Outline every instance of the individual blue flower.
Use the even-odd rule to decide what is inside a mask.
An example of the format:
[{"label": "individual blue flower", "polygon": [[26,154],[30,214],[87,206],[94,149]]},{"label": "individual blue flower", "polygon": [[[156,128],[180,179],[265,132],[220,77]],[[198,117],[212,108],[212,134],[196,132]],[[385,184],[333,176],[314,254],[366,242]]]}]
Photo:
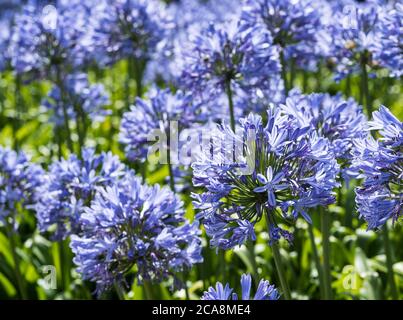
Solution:
[{"label": "individual blue flower", "polygon": [[376,60],[376,54],[379,50],[381,38],[380,28],[383,11],[382,7],[373,3],[355,3],[333,13],[334,17],[328,28],[331,35],[331,61],[335,68],[335,79],[338,81],[349,75],[361,73],[364,67],[372,69],[379,67],[379,61]]},{"label": "individual blue flower", "polygon": [[120,162],[118,158],[110,153],[95,154],[93,149],[84,149],[82,155],[82,160],[75,155],[71,155],[67,160],[63,159],[55,162],[50,166],[49,171],[45,177],[45,182],[39,191],[41,196],[35,206],[38,221],[38,225],[41,232],[49,232],[53,239],[62,239],[67,237],[72,234],[81,233],[80,217],[83,212],[85,207],[89,205],[95,194],[98,189],[110,185],[124,174],[124,165]]},{"label": "individual blue flower", "polygon": [[30,209],[38,198],[37,188],[43,183],[43,169],[38,165],[31,163],[28,157],[22,152],[16,152],[10,149],[6,148],[0,146],[0,222],[5,224],[9,223],[16,229],[18,221],[15,219],[21,205],[23,209]]},{"label": "individual blue flower", "polygon": [[[273,44],[280,47],[285,61],[292,59],[299,61],[302,67],[307,60],[311,60],[313,56],[320,56],[322,52],[317,52],[320,47],[319,35],[322,29],[321,18],[321,13],[316,6],[314,1],[308,0],[300,0],[296,1],[290,0],[247,0],[242,13],[242,19],[249,25],[261,25],[269,31],[273,38]],[[284,69],[287,66],[283,65]]]},{"label": "individual blue flower", "polygon": [[[243,274],[241,277],[241,300],[278,300],[280,296],[277,290],[274,285],[270,285],[269,281],[261,279],[255,294],[252,299],[251,295],[252,277],[248,274]],[[201,298],[203,300],[238,300],[238,295],[234,293],[232,288],[230,288],[228,283],[224,286],[218,281],[215,288],[211,287],[204,294]]]},{"label": "individual blue flower", "polygon": [[58,126],[63,126],[65,123],[65,112],[69,118],[75,118],[80,117],[79,121],[86,123],[89,119],[94,122],[103,120],[106,115],[110,114],[110,111],[104,108],[109,104],[109,98],[107,92],[102,84],[90,84],[87,75],[83,73],[79,73],[75,74],[67,75],[64,81],[59,85],[54,85],[48,95],[44,100],[42,105],[53,112],[52,121]]},{"label": "individual blue flower", "polygon": [[382,66],[387,68],[392,76],[399,77],[403,75],[403,47],[402,43],[403,35],[403,5],[400,3],[396,3],[392,9],[386,11],[384,19],[381,20],[382,25],[380,30],[381,36],[381,45],[378,49],[376,56]]},{"label": "individual blue flower", "polygon": [[262,90],[270,88],[270,79],[281,73],[277,48],[272,45],[272,40],[269,32],[260,26],[247,27],[235,21],[219,26],[212,24],[195,37],[193,47],[185,55],[186,61],[182,77],[185,86],[194,93],[202,96],[206,101],[223,93],[229,95],[234,93],[238,88],[245,91],[252,92],[258,88]]},{"label": "individual blue flower", "polygon": [[94,34],[93,32],[92,40],[96,48],[95,53],[97,61],[102,65],[113,63],[123,58],[132,57],[143,63],[150,59],[158,44],[164,37],[170,22],[166,16],[165,7],[161,1],[155,0],[117,0],[112,2],[106,1],[102,1],[96,6],[98,7],[93,16]]},{"label": "individual blue flower", "polygon": [[[265,215],[270,229],[278,227],[278,223],[283,219],[296,218],[301,216],[310,222],[308,211],[313,207],[329,205],[334,202],[333,189],[337,186],[336,177],[339,167],[330,149],[328,140],[319,136],[311,126],[300,127],[286,116],[281,114],[279,109],[269,108],[266,126],[260,116],[252,114],[240,120],[240,127],[236,134],[227,125],[219,126],[212,134],[207,147],[203,148],[199,157],[192,165],[194,186],[202,188],[202,194],[193,194],[195,207],[200,210],[197,216],[204,224],[212,246],[227,249],[240,245],[248,239],[255,239],[253,225]],[[277,233],[292,239],[286,232]]]},{"label": "individual blue flower", "polygon": [[125,150],[127,158],[132,161],[139,160],[144,161],[147,156],[150,143],[158,129],[161,134],[168,135],[170,130],[170,121],[177,121],[179,130],[188,128],[198,122],[205,121],[205,116],[200,104],[194,101],[192,95],[178,91],[174,94],[168,89],[162,90],[153,88],[145,99],[137,98],[135,105],[131,107],[131,110],[123,115],[121,124],[119,141],[125,145]]},{"label": "individual blue flower", "polygon": [[390,218],[394,223],[403,214],[403,193],[401,187],[403,183],[403,123],[398,120],[386,107],[381,106],[379,110],[373,113],[373,121],[369,121],[369,129],[378,131],[380,137],[377,141],[371,136],[355,142],[354,157],[351,170],[358,172],[358,178],[362,179],[361,185],[356,188],[356,199],[357,209],[360,215],[368,224],[368,229],[380,229]]},{"label": "individual blue flower", "polygon": [[351,151],[354,139],[359,139],[366,135],[364,128],[366,124],[366,118],[363,112],[362,107],[357,104],[354,99],[350,98],[346,100],[342,98],[341,93],[334,96],[329,94],[317,93],[306,95],[301,94],[298,90],[293,90],[286,100],[285,104],[281,105],[282,112],[297,122],[299,126],[311,126],[318,131],[319,134],[329,140],[331,149],[338,160],[347,160],[351,158]]},{"label": "individual blue flower", "polygon": [[12,66],[17,73],[30,75],[29,80],[41,78],[56,80],[60,73],[69,73],[73,69],[81,69],[85,66],[86,56],[90,49],[87,41],[85,41],[89,16],[87,10],[87,6],[79,1],[73,1],[69,3],[64,1],[60,1],[57,6],[49,5],[43,8],[29,5],[24,7],[22,13],[16,17],[10,48],[12,53],[11,62]]},{"label": "individual blue flower", "polygon": [[125,287],[125,275],[133,270],[139,282],[148,281],[159,282],[174,274],[189,268],[194,264],[202,261],[201,252],[200,230],[197,223],[190,224],[184,216],[183,202],[168,188],[161,188],[157,185],[153,186],[143,185],[140,178],[136,177],[132,172],[127,172],[123,178],[112,186],[101,189],[96,195],[90,206],[80,218],[84,230],[81,236],[72,236],[71,247],[75,255],[74,261],[77,266],[77,271],[82,274],[83,279],[96,282],[98,295],[116,285]]}]

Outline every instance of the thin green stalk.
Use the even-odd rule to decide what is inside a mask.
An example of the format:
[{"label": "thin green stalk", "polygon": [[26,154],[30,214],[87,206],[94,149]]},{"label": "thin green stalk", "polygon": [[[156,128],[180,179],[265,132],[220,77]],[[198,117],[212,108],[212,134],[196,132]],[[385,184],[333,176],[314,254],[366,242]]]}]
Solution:
[{"label": "thin green stalk", "polygon": [[387,273],[388,279],[388,281],[391,293],[393,299],[396,300],[398,299],[398,294],[394,276],[393,265],[392,250],[389,237],[389,232],[386,222],[385,225],[383,229],[384,242],[384,246],[386,258],[387,267],[388,275]]},{"label": "thin green stalk", "polygon": [[253,277],[255,282],[258,283],[259,283],[259,279],[258,275],[257,264],[255,254],[254,246],[254,242],[252,240],[248,240],[250,241],[247,241],[246,246],[247,247],[250,258],[249,260],[250,260],[252,265],[253,271]]},{"label": "thin green stalk", "polygon": [[153,294],[151,285],[148,281],[144,280],[143,283],[144,297],[145,295],[146,300],[153,300]]},{"label": "thin green stalk", "polygon": [[234,110],[233,95],[231,85],[231,81],[229,80],[227,80],[225,84],[226,86],[226,92],[228,99],[229,108],[230,118],[230,122],[231,128],[235,133],[235,123]]},{"label": "thin green stalk", "polygon": [[225,250],[219,250],[218,254],[219,262],[219,266],[218,271],[221,276],[222,281],[225,281],[226,276],[226,272],[225,255]]},{"label": "thin green stalk", "polygon": [[17,243],[15,238],[15,234],[12,229],[13,229],[12,225],[8,223],[7,229],[10,243],[11,251],[14,263],[14,270],[17,283],[18,289],[21,299],[25,300],[28,299],[28,294],[27,296],[25,281],[21,273],[20,266],[20,261],[19,257],[17,253]]},{"label": "thin green stalk", "polygon": [[325,212],[321,207],[320,211],[321,221],[322,236],[323,258],[323,268],[324,290],[324,296],[325,300],[331,300],[332,298],[331,280],[330,265],[330,233],[331,217],[329,212]]},{"label": "thin green stalk", "polygon": [[[271,248],[278,276],[284,299],[286,300],[290,300],[291,298],[290,290],[289,289],[284,271],[285,271],[283,266],[282,261],[281,255],[279,251],[279,247],[277,243],[271,243]],[[267,229],[270,235],[270,221],[269,214],[270,213],[266,212],[266,217]]]},{"label": "thin green stalk", "polygon": [[284,84],[285,95],[287,96],[289,91],[289,87],[287,77],[287,73],[285,60],[283,50],[281,49],[280,55],[281,71],[282,77]]},{"label": "thin green stalk", "polygon": [[134,79],[136,83],[136,95],[137,97],[141,97],[143,93],[143,82],[144,70],[146,62],[143,60],[139,60],[137,59],[133,61],[134,75]]},{"label": "thin green stalk", "polygon": [[66,247],[66,240],[62,240],[58,242],[59,260],[61,272],[61,278],[64,291],[69,292],[70,288],[70,262],[69,264],[70,259],[68,256],[68,251]]},{"label": "thin green stalk", "polygon": [[173,170],[171,162],[171,145],[170,147],[171,142],[169,129],[168,127],[167,134],[167,158],[169,174],[169,181],[171,190],[175,193],[176,192],[175,187],[175,183]]},{"label": "thin green stalk", "polygon": [[322,265],[321,267],[319,256],[316,245],[313,230],[313,226],[312,224],[308,224],[308,231],[311,244],[312,252],[316,269],[317,269],[320,286],[320,294],[323,299],[324,297],[324,287],[323,278]]},{"label": "thin green stalk", "polygon": [[[368,116],[371,116],[372,112],[372,103],[370,98],[369,87],[369,81],[366,63],[366,56],[364,53],[361,59],[361,89],[360,96],[361,104],[364,105]],[[364,98],[365,100],[365,105],[364,102]]]},{"label": "thin green stalk", "polygon": [[115,282],[114,286],[115,290],[116,293],[120,301],[121,300],[125,300],[125,296],[123,291],[122,290],[121,286],[117,283]]}]

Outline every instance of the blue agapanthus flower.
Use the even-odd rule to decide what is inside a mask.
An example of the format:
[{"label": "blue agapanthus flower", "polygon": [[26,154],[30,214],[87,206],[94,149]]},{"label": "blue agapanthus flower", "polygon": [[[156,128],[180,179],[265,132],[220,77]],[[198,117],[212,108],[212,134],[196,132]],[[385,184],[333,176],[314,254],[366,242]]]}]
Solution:
[{"label": "blue agapanthus flower", "polygon": [[[269,281],[265,280],[260,280],[257,290],[253,298],[251,295],[252,277],[248,274],[243,274],[241,277],[241,288],[242,292],[241,296],[241,300],[278,300],[280,296],[277,290],[274,285],[270,285]],[[203,300],[238,300],[238,296],[229,285],[228,283],[224,286],[218,281],[215,288],[211,287],[205,292],[201,298]]]},{"label": "blue agapanthus flower", "polygon": [[60,85],[54,85],[48,95],[44,100],[42,105],[53,112],[52,121],[58,126],[63,126],[65,122],[64,116],[65,111],[69,118],[85,117],[84,118],[79,121],[87,121],[87,116],[93,121],[102,121],[106,115],[110,114],[110,111],[104,108],[109,104],[109,97],[103,85],[101,84],[90,84],[87,75],[83,73],[78,73],[76,74],[67,75],[64,80]]},{"label": "blue agapanthus flower", "polygon": [[356,188],[356,199],[357,209],[360,215],[368,224],[368,229],[380,229],[390,218],[395,222],[403,213],[403,194],[402,190],[403,178],[403,123],[396,118],[386,107],[381,106],[379,110],[373,113],[373,120],[369,122],[369,129],[375,130],[379,133],[380,137],[377,141],[371,136],[356,142],[356,146],[354,150],[354,158],[352,169],[359,173],[358,178],[362,178],[362,185]]},{"label": "blue agapanthus flower", "polygon": [[168,89],[163,90],[152,88],[145,99],[137,98],[134,106],[132,106],[131,110],[123,115],[120,131],[120,142],[126,146],[125,150],[127,158],[132,161],[139,160],[144,161],[146,158],[151,141],[155,138],[156,130],[163,134],[168,135],[170,130],[170,121],[178,121],[178,130],[183,130],[199,122],[205,121],[206,116],[199,104],[197,103],[191,94],[185,94],[179,90],[174,94]]},{"label": "blue agapanthus flower", "polygon": [[96,283],[98,295],[114,285],[125,286],[125,273],[134,271],[139,282],[146,281],[153,281],[158,282],[177,272],[190,268],[193,264],[202,262],[200,232],[197,221],[191,225],[184,216],[183,202],[168,188],[161,188],[157,185],[153,186],[143,185],[140,178],[136,177],[132,172],[126,172],[125,177],[112,186],[101,189],[96,195],[90,206],[80,218],[84,231],[81,236],[72,236],[71,247],[75,255],[74,262],[78,266],[77,271],[82,274],[83,278]]},{"label": "blue agapanthus flower", "polygon": [[350,98],[346,100],[339,94],[332,96],[326,93],[315,93],[307,95],[303,95],[297,90],[293,90],[287,99],[285,104],[281,106],[282,112],[297,122],[300,127],[311,126],[317,130],[320,135],[326,138],[330,141],[330,149],[334,152],[336,159],[344,161],[351,158],[351,151],[354,139],[359,139],[366,136],[364,129],[366,122],[366,118],[363,112],[362,107],[357,104],[354,99]]},{"label": "blue agapanthus flower", "polygon": [[195,37],[193,48],[185,54],[186,61],[182,77],[185,86],[194,93],[200,95],[208,100],[222,93],[228,94],[229,87],[234,93],[237,88],[247,91],[252,92],[258,88],[262,90],[270,88],[270,78],[280,74],[280,67],[277,47],[273,46],[270,33],[262,27],[258,26],[248,27],[236,21],[232,21],[220,27],[212,24]]},{"label": "blue agapanthus flower", "polygon": [[38,197],[37,188],[43,183],[43,171],[40,166],[30,162],[28,157],[22,152],[16,152],[10,149],[6,148],[0,146],[0,223],[10,223],[14,228],[17,226],[16,215],[21,205],[22,209],[28,209],[34,204]]},{"label": "blue agapanthus flower", "polygon": [[336,177],[339,167],[330,149],[328,140],[319,136],[310,126],[300,127],[279,112],[281,110],[270,108],[268,112],[266,126],[260,116],[252,114],[240,120],[240,131],[235,135],[228,126],[219,126],[210,139],[210,144],[202,150],[198,160],[192,164],[194,172],[193,182],[195,187],[203,188],[202,194],[193,194],[195,207],[200,210],[198,217],[204,224],[212,246],[227,249],[240,245],[249,239],[255,239],[254,225],[266,213],[266,221],[270,228],[271,241],[277,241],[280,235],[291,241],[292,235],[277,226],[279,222],[300,216],[310,222],[309,210],[314,207],[328,205],[334,202],[333,189],[337,186]]},{"label": "blue agapanthus flower", "polygon": [[166,10],[163,2],[156,0],[116,0],[112,2],[108,1],[101,1],[94,12],[92,22],[94,30],[92,40],[96,48],[95,53],[97,62],[103,65],[113,63],[123,58],[133,57],[137,60],[145,61],[149,60],[155,50],[157,45],[164,37],[169,26],[170,22],[166,14]]},{"label": "blue agapanthus flower", "polygon": [[29,73],[32,79],[44,78],[48,79],[52,77],[57,78],[57,72],[63,72],[68,73],[73,69],[81,69],[85,66],[86,56],[90,50],[89,44],[86,40],[86,34],[88,31],[88,24],[89,18],[87,6],[80,1],[72,1],[68,3],[64,1],[60,1],[56,7],[51,5],[43,7],[37,7],[29,5],[25,6],[21,14],[17,15],[10,45],[10,50],[12,53],[11,62],[12,66],[17,73]]},{"label": "blue agapanthus flower", "polygon": [[67,237],[72,234],[76,234],[81,232],[81,225],[79,220],[86,206],[88,206],[99,188],[111,185],[124,174],[124,165],[120,162],[118,158],[110,153],[94,154],[94,149],[84,149],[80,160],[76,155],[72,155],[66,160],[57,161],[50,165],[49,171],[45,177],[45,182],[39,191],[41,196],[35,206],[40,232],[50,232],[53,239],[62,239]]},{"label": "blue agapanthus flower", "polygon": [[381,45],[376,55],[376,57],[382,66],[388,68],[392,76],[399,77],[403,75],[403,46],[402,42],[403,36],[403,3],[396,3],[394,8],[385,12],[385,17],[382,22],[380,33],[381,33]]},{"label": "blue agapanthus flower", "polygon": [[272,35],[274,44],[279,46],[284,54],[284,59],[287,61],[292,58],[299,62],[302,67],[307,60],[313,59],[311,57],[320,55],[320,50],[319,36],[322,28],[321,19],[321,13],[315,5],[315,1],[309,0],[247,0],[242,13],[242,18],[248,25],[263,25]]},{"label": "blue agapanthus flower", "polygon": [[340,80],[349,75],[360,73],[363,67],[375,68],[379,66],[379,61],[377,61],[375,53],[379,51],[381,39],[380,27],[383,14],[382,7],[374,3],[355,3],[348,6],[344,7],[333,13],[332,23],[328,26],[332,39],[331,44],[331,61],[334,65],[336,73],[335,79]]}]

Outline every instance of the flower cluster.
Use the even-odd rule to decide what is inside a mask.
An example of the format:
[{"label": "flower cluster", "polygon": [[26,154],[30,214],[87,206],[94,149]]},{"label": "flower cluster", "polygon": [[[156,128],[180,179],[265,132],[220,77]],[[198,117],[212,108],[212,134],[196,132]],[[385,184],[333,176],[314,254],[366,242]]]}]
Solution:
[{"label": "flower cluster", "polygon": [[53,122],[58,126],[63,126],[65,122],[65,115],[69,118],[76,118],[80,116],[85,118],[79,121],[87,121],[86,118],[88,115],[92,121],[102,121],[105,116],[109,114],[109,111],[104,109],[105,106],[109,104],[109,98],[102,84],[90,84],[87,75],[82,73],[67,75],[63,82],[59,85],[55,85],[49,93],[43,104],[48,109],[53,111]]},{"label": "flower cluster", "polygon": [[[363,4],[348,5],[347,9],[343,8],[333,13],[335,17],[334,22],[329,27],[329,32],[331,36],[331,58],[336,70],[336,80],[340,80],[351,74],[361,73],[363,68],[369,67],[374,68],[378,66],[379,62],[375,60],[374,53],[378,52],[380,39],[380,25],[378,21],[382,16],[381,7],[375,4]],[[347,14],[345,10],[348,10]]]},{"label": "flower cluster", "polygon": [[142,184],[140,178],[134,176],[133,172],[126,172],[125,177],[112,186],[104,188],[98,192],[91,204],[80,217],[84,232],[81,236],[72,236],[71,247],[75,255],[74,261],[83,278],[97,283],[97,293],[101,293],[115,285],[124,286],[124,274],[135,267],[138,281],[160,281],[175,272],[180,271],[202,261],[201,252],[200,230],[197,223],[190,224],[184,217],[183,204],[177,196],[167,188],[161,188],[157,185],[152,187]]},{"label": "flower cluster", "polygon": [[320,12],[314,5],[314,1],[308,0],[301,0],[297,1],[289,0],[247,0],[241,16],[250,25],[262,25],[270,32],[273,38],[273,43],[281,48],[284,55],[285,60],[294,59],[302,65],[316,55],[318,58],[319,52],[315,52],[316,48],[320,48],[318,35],[322,25]]},{"label": "flower cluster", "polygon": [[195,102],[191,94],[183,94],[180,90],[174,94],[168,90],[153,89],[149,92],[147,101],[137,97],[134,107],[133,105],[130,111],[125,113],[122,119],[120,133],[120,142],[126,145],[125,149],[127,158],[132,161],[137,160],[144,161],[147,157],[149,142],[154,138],[155,130],[160,130],[161,133],[168,135],[170,128],[170,121],[177,121],[180,129],[186,129],[192,124],[205,120],[205,114],[201,108],[199,103]]},{"label": "flower cluster", "polygon": [[[241,277],[241,289],[242,291],[241,300],[279,300],[279,294],[277,290],[274,285],[270,285],[269,281],[262,279],[259,283],[255,296],[251,299],[251,291],[252,279],[249,274],[243,274]],[[238,295],[235,293],[233,293],[233,289],[229,287],[229,283],[224,286],[218,281],[215,288],[211,287],[204,294],[201,298],[203,300],[238,300]]]},{"label": "flower cluster", "polygon": [[264,90],[270,88],[270,80],[280,73],[278,50],[272,44],[271,34],[261,26],[250,27],[234,21],[221,27],[211,24],[195,37],[193,48],[189,50],[185,57],[187,61],[185,65],[182,77],[185,86],[193,92],[203,96],[208,100],[224,92],[228,93],[229,89],[234,92],[238,88],[251,93],[258,88]]},{"label": "flower cluster", "polygon": [[381,106],[380,110],[373,113],[373,121],[369,121],[369,129],[378,131],[381,137],[377,142],[370,136],[365,139],[356,142],[356,147],[354,151],[354,157],[353,168],[361,174],[357,177],[363,179],[362,185],[356,188],[356,199],[357,209],[360,215],[368,224],[368,229],[376,229],[381,228],[391,217],[394,222],[403,214],[403,194],[402,190],[403,178],[403,123],[398,120],[386,107]]},{"label": "flower cluster", "polygon": [[323,93],[317,93],[306,95],[301,94],[298,90],[293,90],[287,99],[285,104],[281,105],[282,112],[298,123],[296,124],[302,127],[311,126],[318,131],[319,135],[330,140],[330,149],[334,152],[335,156],[338,160],[346,160],[351,158],[351,151],[354,139],[359,139],[366,135],[364,132],[364,127],[366,122],[366,118],[360,106],[351,98],[344,100],[340,94],[333,96]]},{"label": "flower cluster", "polygon": [[[6,148],[0,147],[0,223],[12,223],[14,228],[17,222],[15,216],[21,206],[26,209],[33,205],[39,197],[36,189],[43,183],[43,171],[41,167],[35,164],[30,163],[29,158],[22,152],[17,153],[14,151]],[[6,219],[11,218],[11,222]]]},{"label": "flower cluster", "polygon": [[12,35],[10,50],[13,53],[11,61],[12,66],[17,73],[30,73],[33,79],[52,76],[57,77],[57,72],[64,72],[68,73],[72,68],[77,69],[82,69],[86,60],[86,55],[89,51],[86,39],[86,34],[89,16],[87,13],[87,6],[79,1],[73,1],[68,3],[61,1],[57,7],[49,5],[40,10],[37,7],[28,5],[24,7],[22,13],[17,15],[15,21],[15,26]]},{"label": "flower cluster", "polygon": [[41,196],[35,206],[38,221],[38,225],[41,232],[49,231],[55,239],[67,238],[70,234],[76,234],[81,232],[80,217],[85,207],[89,205],[97,190],[102,187],[109,186],[122,175],[124,174],[124,165],[120,162],[118,158],[110,153],[103,153],[100,155],[95,155],[93,149],[84,149],[82,155],[82,160],[75,155],[71,155],[67,160],[56,161],[50,166],[49,171],[45,177],[45,181],[39,189]]},{"label": "flower cluster", "polygon": [[158,43],[163,39],[169,24],[169,20],[166,16],[165,9],[162,2],[157,0],[117,0],[112,2],[103,0],[97,5],[97,9],[93,15],[92,20],[94,31],[92,40],[96,49],[94,53],[97,57],[98,62],[102,65],[113,63],[119,59],[133,56],[137,60],[145,61],[149,59],[155,50]]},{"label": "flower cluster", "polygon": [[310,126],[300,127],[290,120],[277,109],[271,108],[268,112],[266,125],[264,125],[261,117],[253,114],[240,120],[240,133],[236,134],[226,126],[219,126],[212,136],[210,145],[201,154],[198,160],[192,165],[194,172],[193,184],[204,189],[202,194],[193,194],[195,207],[200,209],[199,217],[202,221],[211,240],[211,246],[227,249],[243,243],[248,239],[255,239],[254,225],[266,212],[266,221],[269,227],[271,241],[277,241],[281,235],[291,241],[292,236],[285,230],[278,228],[278,221],[290,218],[296,218],[300,215],[310,222],[309,209],[319,206],[328,205],[334,202],[333,189],[337,186],[336,177],[339,167],[330,149],[328,140],[319,136]]}]

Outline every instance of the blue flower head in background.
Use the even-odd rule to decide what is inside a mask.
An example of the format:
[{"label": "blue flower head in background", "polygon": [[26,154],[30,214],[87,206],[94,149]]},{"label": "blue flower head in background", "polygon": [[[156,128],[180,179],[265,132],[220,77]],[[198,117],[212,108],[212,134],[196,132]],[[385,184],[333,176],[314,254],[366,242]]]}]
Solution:
[{"label": "blue flower head in background", "polygon": [[[270,285],[269,281],[261,279],[260,281],[254,297],[251,297],[251,293],[252,279],[249,274],[243,274],[241,277],[241,289],[242,291],[241,300],[278,300],[280,296],[277,290],[274,285]],[[204,294],[201,298],[203,300],[238,300],[238,296],[229,285],[228,283],[224,286],[218,281],[215,288],[211,287]]]},{"label": "blue flower head in background", "polygon": [[305,95],[294,89],[281,107],[282,112],[287,115],[301,127],[310,126],[317,131],[319,135],[329,140],[330,144],[330,149],[334,154],[341,167],[343,177],[348,180],[348,167],[352,157],[351,152],[355,139],[361,139],[367,136],[367,132],[365,130],[366,118],[361,107],[351,98],[344,100],[340,94],[333,96],[326,93],[316,93]]},{"label": "blue flower head in background", "polygon": [[145,162],[150,145],[155,133],[154,130],[159,130],[163,133],[168,134],[170,129],[170,121],[177,121],[179,131],[188,128],[192,125],[194,126],[205,121],[207,116],[200,106],[191,94],[185,94],[179,90],[174,94],[168,89],[163,90],[152,88],[145,99],[137,98],[134,106],[132,106],[130,111],[125,113],[122,118],[119,141],[125,145],[125,150],[127,158],[131,161],[139,160]]},{"label": "blue flower head in background", "polygon": [[385,18],[381,22],[381,45],[378,49],[376,56],[382,66],[387,68],[392,76],[399,77],[403,75],[403,46],[402,42],[403,36],[403,3],[396,3],[394,8],[393,7],[385,13]]},{"label": "blue flower head in background", "polygon": [[66,160],[57,161],[50,165],[49,171],[45,177],[45,181],[39,189],[41,196],[35,206],[38,222],[40,232],[47,232],[51,233],[53,239],[57,240],[65,238],[72,234],[81,233],[81,226],[79,220],[84,208],[89,205],[97,190],[102,187],[109,186],[122,175],[124,174],[124,165],[120,162],[118,158],[110,153],[103,153],[99,155],[95,155],[93,149],[84,149],[80,160],[76,155],[72,155]]},{"label": "blue flower head in background", "polygon": [[339,8],[333,13],[334,17],[333,22],[328,26],[331,39],[331,60],[335,67],[336,74],[334,78],[338,81],[349,75],[360,73],[364,67],[374,69],[379,67],[379,61],[376,60],[376,54],[379,50],[381,41],[380,22],[383,16],[383,8],[375,3],[352,3],[345,7]]},{"label": "blue flower head in background", "polygon": [[56,6],[50,5],[43,7],[37,7],[29,5],[25,6],[22,12],[16,16],[15,23],[10,46],[10,50],[13,54],[11,60],[12,66],[17,73],[30,75],[29,80],[37,79],[43,77],[56,79],[59,73],[69,73],[73,69],[81,69],[85,66],[86,56],[91,49],[90,44],[86,39],[88,28],[89,15],[87,6],[79,1],[72,1],[68,3],[65,1],[60,1]]},{"label": "blue flower head in background", "polygon": [[37,189],[43,182],[43,169],[38,165],[31,163],[25,153],[21,152],[18,153],[12,150],[0,146],[0,224],[10,224],[14,228],[18,227],[17,214],[20,209],[31,209],[32,207],[39,197],[40,193],[37,193]]},{"label": "blue flower head in background", "polygon": [[105,65],[113,63],[123,58],[131,57],[143,63],[150,59],[158,43],[163,39],[170,24],[163,2],[156,0],[116,0],[112,2],[108,1],[102,1],[98,4],[92,19],[94,27],[93,41],[97,51],[103,54],[98,54],[94,52],[97,56],[98,63]]},{"label": "blue flower head in background", "polygon": [[160,282],[176,272],[189,268],[195,263],[202,262],[200,232],[197,221],[191,225],[184,216],[183,202],[168,188],[161,188],[157,185],[153,186],[143,185],[140,178],[134,176],[133,172],[126,172],[125,176],[120,181],[113,185],[100,190],[95,197],[90,206],[80,218],[84,231],[81,236],[72,236],[71,247],[75,255],[74,262],[78,266],[77,271],[82,274],[83,278],[96,283],[98,295],[109,289],[114,285],[125,286],[125,274],[130,271],[134,271],[139,282],[146,281]]},{"label": "blue flower head in background", "polygon": [[270,32],[273,38],[273,44],[280,47],[286,61],[294,58],[301,66],[308,65],[304,62],[311,59],[313,55],[317,55],[321,52],[316,52],[320,45],[318,36],[321,30],[321,19],[320,10],[313,4],[316,2],[309,0],[247,0],[242,13],[242,19],[250,26],[260,25]]},{"label": "blue flower head in background", "polygon": [[63,126],[65,122],[65,111],[68,118],[78,119],[79,118],[81,122],[86,123],[88,122],[87,116],[92,121],[102,121],[106,115],[107,115],[111,112],[104,107],[109,104],[109,98],[107,92],[102,84],[90,84],[87,75],[83,73],[78,73],[76,74],[67,75],[64,80],[60,85],[54,85],[47,97],[43,102],[43,106],[52,111],[53,115],[52,119],[56,126]]},{"label": "blue flower head in background", "polygon": [[185,55],[186,62],[184,67],[183,78],[184,85],[196,95],[200,95],[207,101],[225,92],[228,96],[230,90],[234,93],[238,89],[253,93],[257,88],[261,90],[270,89],[270,80],[280,74],[280,67],[277,47],[272,45],[272,39],[270,33],[262,27],[258,26],[249,27],[241,24],[234,20],[224,26],[211,24],[196,36],[192,47]]},{"label": "blue flower head in background", "polygon": [[240,130],[236,134],[226,126],[221,126],[212,134],[210,145],[202,151],[197,161],[192,165],[194,172],[193,182],[195,187],[202,187],[203,193],[193,195],[195,207],[200,210],[198,215],[205,227],[212,246],[227,249],[243,244],[248,239],[255,240],[254,225],[264,214],[270,230],[270,242],[277,241],[282,236],[291,241],[292,235],[278,226],[278,222],[301,216],[310,222],[309,210],[314,207],[328,205],[334,202],[333,189],[338,185],[336,178],[339,168],[329,146],[328,140],[319,136],[310,126],[300,127],[280,113],[279,109],[269,108],[265,126],[260,116],[252,114],[240,120]]},{"label": "blue flower head in background", "polygon": [[359,214],[368,224],[368,229],[380,229],[390,218],[394,223],[403,213],[403,194],[402,190],[403,180],[403,123],[396,118],[386,107],[381,106],[379,110],[373,113],[373,120],[369,122],[369,129],[373,130],[378,132],[380,137],[377,141],[371,136],[356,142],[356,147],[354,153],[353,169],[358,171],[359,175],[358,178],[362,178],[362,185],[356,188],[356,203]]}]

